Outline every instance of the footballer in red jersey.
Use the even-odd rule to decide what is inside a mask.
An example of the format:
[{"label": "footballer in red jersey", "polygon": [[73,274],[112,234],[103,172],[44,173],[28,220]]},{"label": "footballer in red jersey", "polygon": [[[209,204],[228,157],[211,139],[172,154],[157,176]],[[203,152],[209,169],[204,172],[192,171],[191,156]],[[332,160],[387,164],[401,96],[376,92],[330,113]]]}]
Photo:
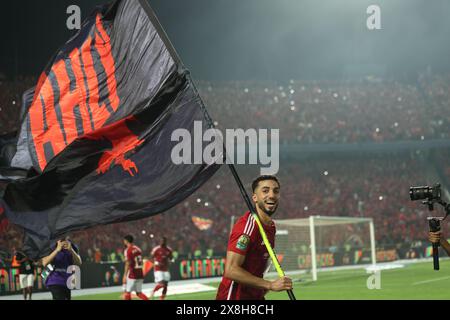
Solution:
[{"label": "footballer in red jersey", "polygon": [[131,300],[131,292],[135,291],[138,297],[143,300],[148,300],[147,296],[142,293],[143,275],[143,265],[142,252],[140,248],[133,244],[134,239],[132,235],[128,235],[124,237],[123,241],[126,248],[124,253],[125,259],[125,266],[123,279],[123,283],[126,287],[124,297],[125,300]]},{"label": "footballer in red jersey", "polygon": [[[269,254],[265,246],[257,224],[250,212],[247,212],[244,216],[240,218],[234,226],[229,238],[225,268],[225,272],[218,290],[216,300],[263,300],[267,290],[280,291],[292,289],[292,280],[286,277],[280,278],[274,281],[264,280],[263,275],[268,266],[269,258]],[[275,244],[275,235],[276,229],[271,217],[275,212],[278,206],[280,195],[280,184],[278,180],[275,176],[259,176],[252,184],[252,189],[253,193],[252,198],[255,204],[256,211],[266,233],[268,240],[273,248]]]},{"label": "footballer in red jersey", "polygon": [[156,291],[162,288],[163,290],[161,297],[161,300],[165,299],[167,291],[168,283],[170,279],[169,265],[172,258],[172,249],[167,246],[167,239],[163,236],[161,243],[152,250],[151,255],[153,259],[154,263],[154,273],[155,281],[156,285],[152,292],[150,296],[152,298]]}]

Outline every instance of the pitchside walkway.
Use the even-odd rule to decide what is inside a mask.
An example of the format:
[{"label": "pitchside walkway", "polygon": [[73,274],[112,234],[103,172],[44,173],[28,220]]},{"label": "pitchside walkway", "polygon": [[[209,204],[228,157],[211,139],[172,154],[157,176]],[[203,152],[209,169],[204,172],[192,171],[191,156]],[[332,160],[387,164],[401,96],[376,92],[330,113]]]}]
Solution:
[{"label": "pitchside walkway", "polygon": [[[169,290],[168,295],[174,294],[189,293],[185,291],[190,289],[190,292],[196,292],[207,291],[215,289],[204,285],[205,283],[219,282],[222,277],[215,277],[213,278],[196,279],[186,280],[171,281],[169,285]],[[122,286],[114,286],[112,287],[96,288],[76,290],[72,290],[72,297],[118,292],[122,292]],[[378,263],[375,268],[385,269],[400,268],[407,264],[432,261],[432,258],[428,258],[424,259],[401,260],[387,263]],[[357,265],[353,266],[333,267],[332,268],[318,269],[319,272],[356,269],[368,268],[369,270],[373,268],[373,265]],[[33,293],[33,300],[51,300],[52,298],[50,292],[45,292],[41,293]],[[23,295],[19,294],[20,295],[0,296],[0,300],[23,300]],[[153,283],[148,283],[143,285],[143,292],[147,294],[156,285]],[[286,275],[294,275],[305,274],[304,270],[300,271],[296,271],[286,272]],[[276,273],[272,272],[266,275],[268,278],[275,277]],[[446,257],[439,259],[446,260],[450,258]]]},{"label": "pitchside walkway", "polygon": [[[110,287],[95,288],[76,290],[72,290],[72,297],[97,294],[111,293],[118,292],[122,292],[122,286],[114,286]],[[184,280],[172,281],[169,283],[169,287],[174,286],[193,284],[202,284],[206,283],[217,282],[221,280],[221,277],[217,277],[213,278],[196,279],[188,280]],[[42,292],[40,293],[33,293],[32,300],[52,300],[51,292]],[[9,296],[0,296],[0,300],[23,300],[23,295],[11,295]],[[153,289],[155,285],[154,283],[148,283],[143,285],[143,291],[147,291]]]}]

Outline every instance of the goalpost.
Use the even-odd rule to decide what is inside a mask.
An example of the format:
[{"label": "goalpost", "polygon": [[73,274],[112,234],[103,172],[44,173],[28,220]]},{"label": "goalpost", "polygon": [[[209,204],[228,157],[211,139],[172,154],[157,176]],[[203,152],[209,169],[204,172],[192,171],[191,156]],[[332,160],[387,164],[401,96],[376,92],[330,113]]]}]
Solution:
[{"label": "goalpost", "polygon": [[309,218],[297,219],[275,220],[277,230],[275,246],[275,251],[278,256],[284,271],[295,271],[302,270],[311,273],[313,282],[317,280],[317,270],[332,267],[365,265],[369,264],[376,265],[375,232],[373,218],[338,217],[324,216],[310,216]]}]

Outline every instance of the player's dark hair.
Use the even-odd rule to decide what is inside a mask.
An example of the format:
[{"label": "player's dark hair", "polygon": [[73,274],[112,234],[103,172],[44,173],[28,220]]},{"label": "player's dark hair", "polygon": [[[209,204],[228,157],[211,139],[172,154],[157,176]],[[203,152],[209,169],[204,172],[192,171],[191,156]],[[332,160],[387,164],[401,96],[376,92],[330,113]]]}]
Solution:
[{"label": "player's dark hair", "polygon": [[133,243],[134,239],[135,238],[131,235],[127,235],[123,238],[126,240],[130,243]]},{"label": "player's dark hair", "polygon": [[254,193],[259,183],[259,182],[268,180],[272,180],[278,183],[279,187],[281,187],[281,185],[277,177],[273,175],[262,175],[258,177],[252,182],[252,192]]}]

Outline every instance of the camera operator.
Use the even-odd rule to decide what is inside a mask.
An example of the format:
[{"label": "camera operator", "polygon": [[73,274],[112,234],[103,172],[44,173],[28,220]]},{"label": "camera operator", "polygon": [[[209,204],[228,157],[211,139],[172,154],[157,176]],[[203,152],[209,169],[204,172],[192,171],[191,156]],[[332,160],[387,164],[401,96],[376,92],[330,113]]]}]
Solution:
[{"label": "camera operator", "polygon": [[440,236],[442,236],[442,232],[440,231],[438,232],[429,232],[429,241],[433,243],[439,243],[449,256],[450,256],[450,243],[444,238]]},{"label": "camera operator", "polygon": [[[439,204],[444,208],[446,215],[442,218],[434,218],[428,217],[430,229],[429,234],[429,241],[433,243],[433,252],[436,247],[436,244],[440,244],[445,251],[450,257],[450,244],[445,238],[441,238],[441,230],[440,221],[444,220],[450,213],[450,204],[449,204],[442,200],[442,196],[441,187],[439,182],[432,187],[427,186],[411,187],[409,192],[411,201],[422,200],[426,200],[421,202],[428,206],[429,211],[434,211],[434,204]],[[439,270],[439,263],[438,259],[434,259],[434,264],[435,270]],[[436,258],[439,256],[433,253],[433,257]]]}]

